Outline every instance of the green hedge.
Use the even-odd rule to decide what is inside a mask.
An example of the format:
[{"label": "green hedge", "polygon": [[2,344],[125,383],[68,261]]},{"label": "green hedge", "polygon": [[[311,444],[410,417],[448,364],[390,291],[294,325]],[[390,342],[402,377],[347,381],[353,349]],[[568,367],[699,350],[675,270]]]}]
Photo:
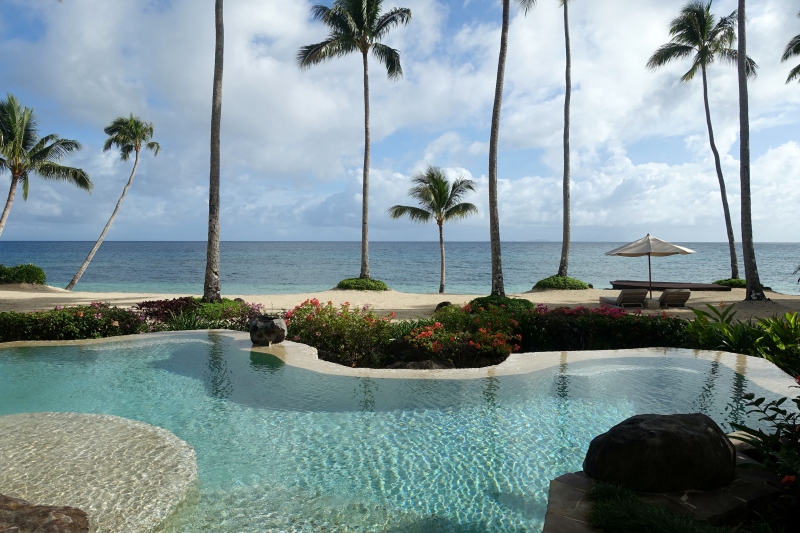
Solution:
[{"label": "green hedge", "polygon": [[588,284],[577,279],[566,276],[560,276],[556,275],[538,281],[534,286],[535,289],[550,289],[573,290],[582,290],[591,288]]},{"label": "green hedge", "polygon": [[489,309],[490,306],[498,307],[509,312],[526,310],[535,308],[536,306],[528,300],[520,298],[513,298],[492,295],[476,298],[470,301],[466,310],[469,312],[475,312],[484,309]]},{"label": "green hedge", "polygon": [[342,280],[338,283],[336,288],[344,290],[375,291],[385,291],[390,289],[388,287],[384,282],[369,278],[350,278]]},{"label": "green hedge", "polygon": [[7,267],[0,264],[0,284],[30,283],[44,285],[46,281],[46,276],[44,270],[37,266],[32,264],[23,264],[13,267]]},{"label": "green hedge", "polygon": [[746,288],[746,280],[738,278],[731,278],[729,279],[717,280],[712,283],[715,284],[726,286],[734,288]]},{"label": "green hedge", "polygon": [[153,331],[153,327],[146,322],[144,317],[135,311],[113,307],[100,303],[92,303],[91,305],[25,313],[11,312],[0,312],[0,342],[48,340],[71,340],[107,337]]}]

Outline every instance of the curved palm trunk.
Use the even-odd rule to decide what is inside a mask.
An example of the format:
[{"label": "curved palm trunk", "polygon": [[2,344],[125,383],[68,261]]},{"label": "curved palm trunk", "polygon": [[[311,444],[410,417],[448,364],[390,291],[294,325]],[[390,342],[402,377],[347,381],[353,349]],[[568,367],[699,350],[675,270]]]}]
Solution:
[{"label": "curved palm trunk", "polygon": [[137,169],[139,158],[139,152],[137,149],[132,171],[112,214],[105,226],[98,239],[85,260],[75,275],[65,289],[69,291],[73,289],[82,276],[88,266],[101,245],[117,214],[131,184]]},{"label": "curved palm trunk", "polygon": [[369,96],[368,67],[368,60],[367,51],[363,51],[364,85],[364,101],[365,113],[364,117],[365,137],[365,145],[363,170],[362,209],[362,240],[361,267],[360,278],[366,279],[370,279],[369,260],[368,220],[369,200],[369,179],[370,157],[370,119]]},{"label": "curved palm trunk", "polygon": [[439,232],[440,246],[441,263],[440,284],[439,293],[444,293],[445,287],[445,250],[443,238],[443,221],[438,221]]},{"label": "curved palm trunk", "polygon": [[489,200],[490,222],[490,237],[492,276],[492,282],[491,295],[505,296],[502,268],[497,191],[497,159],[501,108],[508,37],[509,15],[509,0],[503,0],[501,40],[491,127],[489,157]]},{"label": "curved palm trunk", "polygon": [[16,189],[18,184],[19,178],[18,176],[12,174],[12,178],[9,192],[7,200],[4,209],[0,218],[0,233],[1,235],[5,225],[15,196]]},{"label": "curved palm trunk", "polygon": [[568,276],[568,270],[569,257],[571,234],[570,221],[570,134],[571,72],[571,55],[568,10],[569,0],[565,0],[563,5],[564,11],[565,49],[566,49],[565,92],[564,121],[563,147],[564,153],[563,186],[563,216],[562,249],[560,263],[557,276]]},{"label": "curved palm trunk", "polygon": [[749,109],[746,64],[746,51],[745,0],[738,0],[738,77],[740,113],[740,172],[741,194],[741,214],[743,257],[747,292],[745,300],[765,300],[766,297],[761,286],[758,273],[754,248],[751,211],[750,176],[750,154]]},{"label": "curved palm trunk", "polygon": [[215,0],[215,26],[216,30],[215,59],[213,81],[211,128],[209,207],[207,257],[203,297],[204,301],[221,301],[220,289],[220,140],[224,42],[223,7],[223,0]]},{"label": "curved palm trunk", "polygon": [[708,130],[710,146],[714,156],[715,166],[720,188],[722,202],[730,251],[731,269],[731,278],[735,279],[739,277],[738,263],[735,245],[735,240],[727,197],[727,193],[722,171],[719,153],[716,147],[711,120],[710,109],[708,97],[707,78],[705,65],[703,65],[702,70],[703,92],[706,118]]}]

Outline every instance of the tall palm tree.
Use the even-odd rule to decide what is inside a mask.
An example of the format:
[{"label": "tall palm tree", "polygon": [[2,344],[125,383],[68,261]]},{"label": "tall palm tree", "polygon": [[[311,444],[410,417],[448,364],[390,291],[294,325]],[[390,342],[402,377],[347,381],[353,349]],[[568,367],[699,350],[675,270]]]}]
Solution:
[{"label": "tall palm tree", "polygon": [[65,156],[82,148],[78,141],[60,138],[56,133],[39,138],[37,130],[37,122],[32,108],[22,107],[13,95],[7,93],[7,98],[0,102],[0,164],[0,174],[7,169],[11,175],[11,183],[7,201],[0,217],[0,235],[4,229],[15,195],[18,184],[22,183],[23,199],[27,200],[29,189],[29,175],[37,175],[43,179],[65,181],[90,192],[93,186],[88,174],[81,169],[64,166],[57,163]]},{"label": "tall palm tree", "polygon": [[562,193],[563,205],[562,251],[557,275],[566,277],[568,273],[569,256],[571,236],[570,208],[570,116],[571,94],[571,48],[569,28],[569,15],[568,6],[569,0],[559,0],[559,4],[563,7],[564,17],[565,45],[566,56],[565,81],[564,123],[563,144],[564,159],[563,178],[563,189]]},{"label": "tall palm tree", "polygon": [[107,151],[116,146],[120,151],[120,157],[121,161],[127,161],[133,152],[135,156],[134,163],[130,176],[112,213],[98,239],[80,268],[65,289],[72,290],[83,274],[102,243],[114,220],[132,182],[138,166],[140,152],[143,148],[152,151],[157,156],[161,146],[156,142],[150,140],[153,134],[153,125],[144,121],[130,113],[129,117],[120,116],[113,120],[111,124],[103,130],[109,137],[105,142],[103,150]]},{"label": "tall palm tree", "polygon": [[358,51],[362,54],[364,86],[364,118],[365,140],[362,188],[362,246],[360,278],[370,279],[368,244],[369,170],[370,164],[370,118],[369,95],[368,56],[371,49],[374,58],[386,67],[388,78],[393,80],[402,76],[399,51],[379,42],[397,25],[407,25],[411,18],[411,11],[407,8],[395,8],[386,13],[381,13],[383,0],[335,0],[332,8],[322,5],[312,6],[312,19],[323,22],[331,30],[328,38],[322,42],[302,47],[297,54],[297,63],[302,70],[330,59]]},{"label": "tall palm tree", "polygon": [[[502,0],[502,13],[501,38],[490,134],[488,183],[489,195],[490,240],[491,254],[491,295],[505,296],[502,266],[499,224],[499,213],[497,197],[497,161],[499,137],[500,119],[504,81],[504,75],[508,44],[508,39],[510,0]],[[526,13],[536,4],[536,0],[516,0]]]},{"label": "tall palm tree", "polygon": [[424,223],[432,219],[436,221],[439,231],[441,263],[441,271],[439,293],[444,293],[445,283],[445,252],[443,236],[443,225],[445,221],[461,219],[478,212],[476,206],[471,203],[460,202],[466,191],[474,191],[473,181],[465,178],[459,178],[454,181],[451,186],[441,168],[429,166],[425,172],[417,174],[412,180],[416,185],[408,191],[408,195],[419,202],[419,207],[398,205],[392,206],[388,211],[390,216],[396,219],[407,215],[412,221]]},{"label": "tall palm tree", "polygon": [[[794,56],[800,56],[800,33],[791,39],[787,45],[781,59],[782,63],[783,62]],[[800,78],[800,64],[791,69],[786,81],[787,84],[795,78]],[[798,13],[797,17],[800,17],[800,13]]]},{"label": "tall palm tree", "polygon": [[[686,4],[678,16],[670,23],[670,42],[658,48],[648,61],[647,68],[656,69],[672,61],[692,56],[692,67],[680,78],[681,82],[688,82],[700,71],[702,78],[705,113],[710,146],[713,154],[720,189],[729,247],[731,267],[731,278],[739,278],[738,263],[732,224],[725,183],[718,150],[715,143],[711,119],[708,95],[707,67],[718,59],[733,64],[737,63],[738,53],[733,47],[736,37],[736,11],[718,21],[711,11],[712,0],[706,3],[695,0]],[[753,78],[756,74],[757,66],[751,58],[746,57],[746,67],[747,75]]]},{"label": "tall palm tree", "polygon": [[215,55],[213,79],[210,148],[209,212],[208,227],[207,258],[204,285],[203,300],[207,302],[221,301],[220,270],[220,141],[224,43],[223,0],[215,0]]},{"label": "tall palm tree", "polygon": [[740,124],[740,172],[742,243],[746,285],[746,300],[765,300],[766,298],[760,283],[754,248],[751,208],[750,175],[750,141],[749,118],[749,105],[747,81],[749,74],[746,52],[746,31],[745,0],[738,0],[738,28],[739,32],[738,45],[738,77]]}]

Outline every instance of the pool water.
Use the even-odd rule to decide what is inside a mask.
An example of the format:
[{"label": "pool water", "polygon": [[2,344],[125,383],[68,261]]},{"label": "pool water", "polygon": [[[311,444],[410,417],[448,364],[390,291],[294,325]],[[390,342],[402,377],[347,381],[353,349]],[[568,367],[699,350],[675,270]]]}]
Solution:
[{"label": "pool water", "polygon": [[778,397],[718,361],[688,357],[620,357],[563,364],[530,373],[477,379],[377,379],[323,374],[287,365],[272,355],[238,349],[230,336],[209,331],[175,336],[145,336],[117,342],[76,346],[17,347],[0,350],[0,415],[36,411],[65,411],[112,414],[166,428],[196,449],[200,487],[160,530],[164,533],[232,532],[516,532],[541,531],[545,512],[549,479],[580,469],[590,439],[636,413],[705,412],[729,432],[731,421],[759,425],[753,414],[748,416],[741,395],[749,391],[770,398]]}]

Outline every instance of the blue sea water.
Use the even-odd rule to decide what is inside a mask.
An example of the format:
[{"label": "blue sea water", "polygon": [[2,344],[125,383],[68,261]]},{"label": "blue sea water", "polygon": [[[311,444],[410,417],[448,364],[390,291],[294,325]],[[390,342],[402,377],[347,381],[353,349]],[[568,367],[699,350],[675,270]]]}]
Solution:
[{"label": "blue sea water", "polygon": [[[360,269],[360,242],[257,242],[229,241],[221,243],[221,282],[223,294],[260,294],[301,293],[331,289],[341,279],[358,276]],[[205,265],[206,242],[172,242],[106,241],[101,247],[75,290],[81,291],[152,292],[202,294]],[[385,281],[393,290],[416,293],[435,293],[439,285],[439,247],[437,242],[370,242],[371,277]],[[33,263],[45,269],[48,285],[65,287],[90,251],[93,242],[0,241],[0,264],[11,265]],[[569,275],[601,288],[610,288],[610,281],[618,279],[647,280],[647,257],[632,258],[607,256],[603,253],[625,243],[576,242],[571,245]],[[727,243],[703,243],[677,242],[694,250],[696,254],[652,258],[653,280],[708,283],[731,276]],[[562,244],[555,242],[504,242],[501,248],[506,293],[513,294],[530,290],[536,281],[556,273]],[[446,246],[446,293],[489,294],[491,286],[489,242],[448,242]],[[800,287],[793,272],[800,262],[800,243],[757,243],[755,249],[761,282],[776,291],[787,294],[800,294]],[[740,250],[740,276],[744,276]]]}]

